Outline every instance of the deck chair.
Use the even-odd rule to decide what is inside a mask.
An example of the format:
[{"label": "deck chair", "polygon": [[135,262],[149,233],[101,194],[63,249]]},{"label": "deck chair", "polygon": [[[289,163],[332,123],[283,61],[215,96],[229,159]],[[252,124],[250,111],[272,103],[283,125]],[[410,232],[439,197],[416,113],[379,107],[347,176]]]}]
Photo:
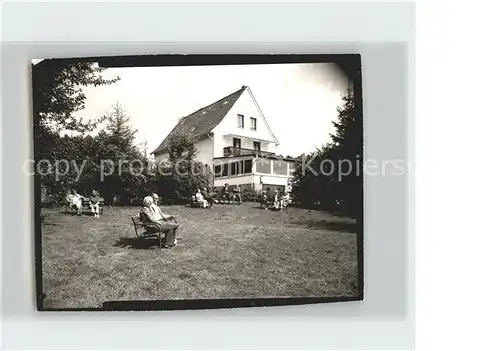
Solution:
[{"label": "deck chair", "polygon": [[[139,239],[143,239],[148,240],[154,239],[158,240],[158,248],[162,249],[161,248],[161,237],[162,239],[161,225],[154,223],[147,223],[148,228],[152,226],[156,227],[156,230],[152,231],[146,229],[146,224],[141,221],[138,216],[131,216],[132,221],[136,235]],[[179,225],[174,217],[175,224],[171,224],[171,229],[175,233]]]}]

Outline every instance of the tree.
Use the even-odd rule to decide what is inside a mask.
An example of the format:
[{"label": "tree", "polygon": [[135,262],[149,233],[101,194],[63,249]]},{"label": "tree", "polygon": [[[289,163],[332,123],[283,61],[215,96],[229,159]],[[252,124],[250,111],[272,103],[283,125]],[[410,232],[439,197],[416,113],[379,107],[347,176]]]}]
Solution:
[{"label": "tree", "polygon": [[207,187],[212,185],[213,175],[210,169],[206,167],[201,162],[197,162],[195,158],[198,152],[196,148],[196,138],[188,131],[184,129],[177,129],[171,134],[166,149],[168,155],[168,160],[157,165],[158,169],[157,184],[158,191],[160,196],[169,202],[174,203],[184,203],[190,200],[191,196],[195,194],[197,188]]},{"label": "tree", "polygon": [[130,126],[131,118],[127,115],[123,106],[117,101],[113,107],[112,105],[112,111],[106,114],[107,125],[106,130],[109,136],[108,142],[109,142],[114,146],[122,153],[127,154],[131,152],[135,153],[138,151],[134,144],[137,129],[135,129]]},{"label": "tree", "polygon": [[336,130],[334,134],[330,134],[335,150],[343,157],[349,157],[349,159],[355,159],[362,151],[363,136],[362,121],[359,112],[355,105],[353,92],[350,88],[343,98],[344,104],[342,107],[337,109],[338,112],[339,122],[332,122]]},{"label": "tree", "polygon": [[117,82],[120,78],[106,79],[102,76],[105,69],[90,61],[82,59],[55,59],[51,60],[44,60],[32,66],[33,100],[33,112],[35,131],[35,160],[51,159],[53,155],[51,151],[60,132],[65,130],[83,133],[95,129],[98,124],[104,120],[105,116],[99,116],[89,121],[84,121],[75,117],[74,112],[81,110],[85,107],[86,98],[82,88],[86,86],[96,86],[107,85]]},{"label": "tree", "polygon": [[118,101],[106,115],[107,121],[106,128],[98,134],[97,141],[100,146],[100,152],[98,155],[99,166],[107,168],[101,170],[101,174],[105,175],[102,180],[105,198],[110,200],[116,195],[118,195],[123,205],[127,205],[137,197],[145,196],[148,190],[149,178],[147,161],[139,147],[135,145],[135,135],[137,130],[130,125],[131,117],[128,116],[123,106]]},{"label": "tree", "polygon": [[169,137],[169,141],[167,144],[166,151],[169,155],[169,159],[173,164],[178,160],[186,160],[190,162],[195,158],[198,152],[195,146],[196,142],[195,136],[191,132],[184,128],[177,128],[172,131]]},{"label": "tree", "polygon": [[362,206],[362,169],[357,169],[358,163],[361,167],[362,144],[363,132],[360,112],[354,100],[353,91],[349,89],[343,99],[344,105],[338,108],[338,122],[332,121],[336,132],[330,134],[332,142],[324,145],[315,152],[302,156],[302,160],[296,164],[292,181],[292,190],[294,197],[304,207],[318,206],[329,210],[340,209],[348,215],[356,215]]},{"label": "tree", "polygon": [[346,95],[343,97],[344,105],[338,109],[339,117],[339,122],[333,122],[336,129],[335,133],[331,135],[333,146],[330,153],[330,157],[337,160],[336,164],[342,168],[336,170],[336,181],[334,184],[334,192],[337,200],[342,204],[343,210],[350,214],[357,214],[363,205],[363,188],[362,165],[361,161],[363,142],[363,131],[362,120],[359,105],[355,103],[353,91],[349,89]]}]

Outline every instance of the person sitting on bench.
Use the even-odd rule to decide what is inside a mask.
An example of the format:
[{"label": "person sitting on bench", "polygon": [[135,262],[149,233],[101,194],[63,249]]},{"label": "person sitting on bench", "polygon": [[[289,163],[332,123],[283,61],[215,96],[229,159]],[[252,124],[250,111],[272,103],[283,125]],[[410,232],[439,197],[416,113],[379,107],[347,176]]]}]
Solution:
[{"label": "person sitting on bench", "polygon": [[289,205],[291,201],[290,194],[288,191],[285,191],[282,197],[281,202],[281,206],[282,210],[287,210]]},{"label": "person sitting on bench", "polygon": [[268,197],[269,195],[267,191],[265,190],[263,190],[261,196],[260,207],[261,209],[264,205],[265,210],[268,210]]},{"label": "person sitting on bench", "polygon": [[163,219],[163,214],[159,206],[159,197],[156,193],[152,193],[151,196],[153,199],[153,205],[154,209],[162,216]]},{"label": "person sitting on bench", "polygon": [[96,190],[93,190],[89,199],[89,205],[91,212],[95,215],[93,216],[99,218],[99,203],[100,199],[99,194]]},{"label": "person sitting on bench", "polygon": [[221,196],[221,202],[224,203],[227,201],[228,205],[231,201],[232,196],[231,196],[229,188],[229,184],[227,182],[222,189]]},{"label": "person sitting on bench", "polygon": [[154,225],[148,226],[148,223],[160,224],[160,231],[165,234],[166,246],[171,247],[175,246],[177,242],[176,234],[174,230],[172,230],[172,224],[167,222],[175,218],[175,217],[171,215],[164,215],[161,211],[158,206],[154,204],[154,199],[150,196],[146,196],[143,201],[143,205],[144,205],[139,214],[139,218],[145,225],[146,230],[154,232],[158,230],[158,226]]},{"label": "person sitting on bench", "polygon": [[275,189],[274,192],[274,209],[276,210],[280,210],[282,209],[281,202],[281,198],[278,189]]},{"label": "person sitting on bench", "polygon": [[239,185],[236,185],[233,189],[233,203],[236,203],[237,200],[240,206],[242,202],[241,191],[242,193],[241,188]]},{"label": "person sitting on bench", "polygon": [[66,198],[67,204],[72,210],[74,207],[77,211],[77,215],[81,215],[83,211],[82,206],[83,208],[83,196],[77,193],[77,192],[74,188],[72,191],[67,194]]},{"label": "person sitting on bench", "polygon": [[213,208],[213,205],[215,201],[214,196],[210,193],[208,192],[207,187],[204,187],[201,193],[201,194],[205,200],[207,200],[208,203],[210,207],[208,208]]},{"label": "person sitting on bench", "polygon": [[195,199],[198,204],[203,208],[207,208],[208,206],[208,202],[204,197],[202,194],[200,189],[197,189],[197,191],[195,195]]}]

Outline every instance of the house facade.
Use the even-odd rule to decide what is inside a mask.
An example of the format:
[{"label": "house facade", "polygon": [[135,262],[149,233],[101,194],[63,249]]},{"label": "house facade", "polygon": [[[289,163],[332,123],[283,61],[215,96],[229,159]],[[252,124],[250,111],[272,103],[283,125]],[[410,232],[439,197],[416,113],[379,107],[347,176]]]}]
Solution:
[{"label": "house facade", "polygon": [[276,156],[275,150],[280,143],[271,129],[252,92],[248,86],[243,86],[241,89],[183,118],[179,122],[165,139],[153,152],[155,162],[159,162],[169,157],[165,150],[170,138],[175,132],[182,131],[192,133],[196,139],[196,148],[198,152],[196,159],[212,169],[214,173],[214,186],[221,187],[226,183],[231,186],[239,185],[243,188],[259,191],[268,188],[272,190],[279,188],[283,189],[289,186],[295,160]]}]

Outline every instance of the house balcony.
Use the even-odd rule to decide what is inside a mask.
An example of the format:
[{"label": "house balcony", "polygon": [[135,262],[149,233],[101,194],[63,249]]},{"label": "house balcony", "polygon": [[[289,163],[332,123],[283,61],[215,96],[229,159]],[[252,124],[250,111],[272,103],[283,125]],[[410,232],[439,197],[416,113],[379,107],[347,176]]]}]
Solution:
[{"label": "house balcony", "polygon": [[231,147],[224,147],[223,152],[224,150],[224,157],[237,156],[253,156],[266,157],[275,155],[275,153],[250,149]]}]

